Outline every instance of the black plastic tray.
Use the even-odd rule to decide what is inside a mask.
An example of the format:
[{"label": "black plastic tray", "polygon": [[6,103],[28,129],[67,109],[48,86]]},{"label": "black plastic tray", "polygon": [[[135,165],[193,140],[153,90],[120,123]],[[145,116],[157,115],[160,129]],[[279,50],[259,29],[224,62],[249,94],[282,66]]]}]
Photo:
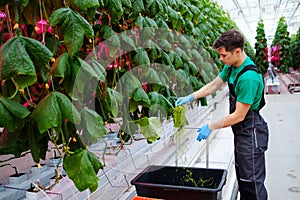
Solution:
[{"label": "black plastic tray", "polygon": [[221,191],[226,181],[227,170],[223,169],[198,168],[190,167],[161,166],[153,165],[147,167],[132,180],[130,184],[135,185],[137,195],[139,196],[155,198],[160,198],[168,200],[182,200],[180,199],[189,200],[199,199],[204,200],[214,200],[221,199]]}]

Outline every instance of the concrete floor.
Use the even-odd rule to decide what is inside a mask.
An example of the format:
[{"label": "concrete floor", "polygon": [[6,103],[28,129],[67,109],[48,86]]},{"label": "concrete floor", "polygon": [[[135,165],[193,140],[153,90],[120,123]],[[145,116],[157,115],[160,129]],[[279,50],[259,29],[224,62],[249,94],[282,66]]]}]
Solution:
[{"label": "concrete floor", "polygon": [[269,199],[274,200],[286,199],[291,200],[300,200],[300,131],[300,95],[296,94],[283,93],[279,95],[266,95],[267,106],[262,110],[262,114],[269,125],[270,136],[269,141],[269,148],[266,153],[267,173],[266,185],[269,193]]}]

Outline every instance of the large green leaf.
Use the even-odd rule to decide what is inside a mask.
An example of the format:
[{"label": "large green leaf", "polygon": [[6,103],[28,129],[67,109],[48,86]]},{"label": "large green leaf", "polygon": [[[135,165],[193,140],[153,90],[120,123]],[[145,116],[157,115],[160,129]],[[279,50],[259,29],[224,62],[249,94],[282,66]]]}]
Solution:
[{"label": "large green leaf", "polygon": [[41,158],[42,159],[45,160],[46,158],[46,154],[48,150],[49,136],[50,135],[46,134],[41,135],[38,130],[39,129],[36,129],[30,121],[27,121],[22,131],[24,131],[27,137],[26,138],[26,139],[28,142],[31,153],[32,159],[33,157],[34,162],[39,163]]},{"label": "large green leaf", "polygon": [[167,52],[172,50],[173,49],[172,44],[169,43],[168,40],[167,40],[163,38],[164,39],[160,39],[158,40],[158,44],[163,50],[167,51]]},{"label": "large green leaf", "polygon": [[144,5],[143,0],[132,0],[133,3],[132,4],[133,9],[134,7],[133,11],[133,15],[136,16],[140,13],[142,13],[145,9]]},{"label": "large green leaf", "polygon": [[82,45],[83,44],[84,36],[88,36],[86,37],[91,38],[95,35],[94,34],[92,27],[85,18],[83,18],[80,14],[75,11],[74,11],[69,8],[62,8],[55,10],[52,14],[49,19],[49,21],[52,27],[57,26],[61,26],[64,36],[65,44],[68,50],[68,54],[72,57],[78,52]]},{"label": "large green leaf", "polygon": [[175,68],[176,69],[177,69],[183,66],[183,62],[180,56],[174,52],[172,51],[170,51],[168,55],[169,55],[169,57]]},{"label": "large green leaf", "polygon": [[52,76],[55,77],[63,78],[67,78],[66,75],[67,74],[70,67],[69,55],[67,53],[63,53],[56,61],[54,66],[52,67],[51,72]]},{"label": "large green leaf", "polygon": [[166,13],[167,7],[167,2],[163,1],[155,1],[151,0],[153,1],[148,1],[145,7],[146,10],[150,10],[150,16],[154,18],[156,16],[161,13]]},{"label": "large green leaf", "polygon": [[199,10],[200,9],[195,6],[191,4],[188,4],[191,12],[193,13],[195,19],[198,19],[200,15],[201,11]]},{"label": "large green leaf", "polygon": [[1,61],[0,68],[0,80],[7,80],[13,78],[19,89],[22,89],[35,83],[37,79],[35,66],[41,69],[45,67],[47,62],[49,61],[52,56],[52,54],[48,48],[47,48],[38,41],[33,39],[21,36],[18,36],[13,38],[4,44],[0,51],[0,57]]},{"label": "large green leaf", "polygon": [[134,101],[137,102],[139,102],[142,106],[149,107],[150,107],[151,104],[149,98],[147,94],[142,88],[143,87],[138,87],[140,88],[137,88],[135,92],[134,92],[132,96]]},{"label": "large green leaf", "polygon": [[[159,109],[161,112],[162,113],[169,113],[170,109],[174,107],[173,106],[171,102],[163,95],[156,92],[152,92],[148,93],[148,94],[151,104],[151,108],[150,108],[152,112],[157,113]],[[161,110],[162,109],[164,110]]]},{"label": "large green leaf", "polygon": [[135,50],[136,46],[135,48],[135,44],[133,40],[128,34],[128,32],[122,32],[119,36],[122,49],[123,49],[129,52],[133,50]]},{"label": "large green leaf", "polygon": [[201,89],[199,88],[203,87],[204,84],[196,77],[192,75],[190,75],[189,78],[190,85],[192,85],[192,86],[195,91]]},{"label": "large green leaf", "polygon": [[99,78],[97,79],[103,82],[106,82],[106,70],[103,65],[102,65],[94,59],[87,61],[90,65],[97,76],[95,77]]},{"label": "large green leaf", "polygon": [[108,5],[108,9],[110,14],[113,20],[114,19],[118,18],[123,15],[124,10],[122,6],[122,1],[118,0],[110,0]]},{"label": "large green leaf", "polygon": [[152,143],[159,139],[161,134],[162,134],[162,127],[160,122],[158,118],[154,117],[146,118],[148,117],[142,117],[138,122],[138,123],[140,126],[141,132],[145,138],[146,138],[148,143]]},{"label": "large green leaf", "polygon": [[83,130],[83,135],[82,133],[81,137],[85,143],[85,145],[90,145],[96,142],[98,138],[105,136],[106,132],[103,121],[102,117],[99,114],[92,110],[86,107],[84,107],[80,112],[81,116],[81,120],[80,127],[77,128]]},{"label": "large green leaf", "polygon": [[110,113],[112,113],[113,116],[116,117],[118,116],[119,108],[119,104],[121,104],[123,99],[122,95],[117,91],[113,89],[109,88],[107,88],[107,92],[105,94],[104,105],[104,110]]},{"label": "large green leaf", "polygon": [[150,52],[149,53],[148,52],[149,56],[150,63],[156,63],[156,60],[160,58],[161,57],[161,53],[162,49],[161,51],[160,47],[155,47],[157,48],[151,48]]},{"label": "large green leaf", "polygon": [[132,8],[132,4],[131,0],[121,0],[123,6],[128,8]]},{"label": "large green leaf", "polygon": [[63,78],[59,81],[64,84],[66,90],[68,95],[73,98],[77,99],[85,92],[91,92],[89,91],[85,91],[85,87],[87,84],[91,84],[93,92],[96,88],[97,80],[104,82],[106,81],[106,73],[104,68],[101,64],[94,60],[90,60],[86,62],[78,57],[74,56],[72,59],[69,55],[65,53],[60,56],[51,71],[53,77],[58,78]]},{"label": "large green leaf", "polygon": [[179,47],[176,47],[178,48],[174,48],[176,49],[174,50],[176,54],[180,56],[183,60],[188,61],[191,59],[187,54],[185,51],[186,50],[184,50]]},{"label": "large green leaf", "polygon": [[80,115],[79,113],[69,99],[63,94],[59,92],[52,92],[41,100],[33,112],[31,116],[33,120],[37,122],[40,133],[44,133],[47,129],[54,128],[57,130],[62,130],[62,123],[67,119],[71,122],[76,124],[80,122]]},{"label": "large green leaf", "polygon": [[145,70],[145,73],[142,74],[141,80],[142,82],[146,82],[151,84],[152,83],[158,84],[162,84],[162,80],[161,82],[159,75],[159,71],[149,67],[150,68],[144,67],[142,68],[144,73]]},{"label": "large green leaf", "polygon": [[191,61],[188,61],[186,64],[188,65],[190,74],[194,75],[199,72],[198,71],[196,64]]},{"label": "large green leaf", "polygon": [[23,132],[21,130],[17,130],[13,132],[10,132],[6,129],[4,129],[1,134],[0,141],[0,155],[5,155],[12,154],[16,157],[20,157],[22,153],[23,153],[29,149],[27,148],[29,148],[26,140],[22,139],[23,138],[24,138]]},{"label": "large green leaf", "polygon": [[24,124],[19,122],[21,121],[16,119],[23,119],[29,115],[30,113],[26,108],[17,102],[3,97],[0,97],[0,111],[1,115],[0,120],[0,127],[6,127],[10,132],[14,131],[19,128],[22,128],[23,125]]},{"label": "large green leaf", "polygon": [[103,39],[105,39],[104,45],[105,43],[107,47],[108,45],[109,51],[109,55],[112,57],[114,57],[116,52],[120,49],[121,45],[119,36],[116,33],[112,28],[106,25],[102,25],[100,30],[99,33]]},{"label": "large green leaf", "polygon": [[144,24],[144,20],[145,20],[143,16],[141,15],[140,15],[136,18],[135,25],[136,26],[139,28],[143,28]]},{"label": "large green leaf", "polygon": [[198,51],[199,50],[193,49],[192,48],[191,53],[193,58],[193,62],[194,61],[196,65],[201,66],[202,66],[204,61],[203,60],[202,56],[201,55]]},{"label": "large green leaf", "polygon": [[[104,81],[105,81],[105,78],[101,71],[96,68],[95,67],[96,70],[89,65],[88,63],[81,59],[76,57],[76,58],[80,64],[80,67],[76,76],[76,78],[74,84],[73,92],[72,97],[74,99],[78,98],[77,94],[78,96],[80,93],[80,96],[84,94],[85,93],[94,92],[98,83],[99,80]],[[91,86],[90,90],[87,90],[86,86],[89,84],[90,88]]]},{"label": "large green leaf", "polygon": [[179,15],[172,7],[168,6],[167,6],[167,13],[170,19],[175,20],[177,20],[179,16],[177,15]]},{"label": "large green leaf", "polygon": [[157,18],[156,21],[157,26],[161,29],[164,30],[168,30],[169,32],[169,27],[165,20],[161,19],[162,18]]},{"label": "large green leaf", "polygon": [[167,66],[168,66],[172,65],[169,55],[164,51],[162,49],[161,54],[161,63]]},{"label": "large green leaf", "polygon": [[92,153],[87,150],[82,150],[77,153],[73,155],[64,157],[63,165],[65,170],[66,170],[67,175],[71,178],[78,189],[80,191],[85,191],[83,190],[88,189],[92,192],[94,192],[98,187],[98,182],[99,180],[97,176],[98,171],[104,167],[96,156]]},{"label": "large green leaf", "polygon": [[133,93],[137,88],[142,86],[141,83],[136,77],[133,73],[128,72],[122,76],[120,80],[117,84],[117,91],[123,95],[124,95],[128,97],[132,96]]},{"label": "large green leaf", "polygon": [[60,82],[64,87],[69,97],[70,95],[70,98],[73,94],[74,82],[75,84],[76,77],[80,68],[80,62],[78,58],[79,57],[74,57],[74,59],[73,59],[66,53],[65,53],[60,56],[51,70],[51,73],[53,77],[57,79],[61,79]]},{"label": "large green leaf", "polygon": [[178,41],[180,45],[181,48],[186,51],[190,49],[192,45],[188,38],[184,35],[178,35]]},{"label": "large green leaf", "polygon": [[133,60],[133,62],[136,66],[145,65],[149,67],[150,65],[150,61],[146,51],[142,48],[138,48],[136,52],[136,55],[134,56],[132,62]]},{"label": "large green leaf", "polygon": [[70,3],[81,10],[85,10],[91,8],[97,7],[101,6],[99,4],[99,0],[83,0],[85,1],[79,0],[71,0],[71,2]]}]

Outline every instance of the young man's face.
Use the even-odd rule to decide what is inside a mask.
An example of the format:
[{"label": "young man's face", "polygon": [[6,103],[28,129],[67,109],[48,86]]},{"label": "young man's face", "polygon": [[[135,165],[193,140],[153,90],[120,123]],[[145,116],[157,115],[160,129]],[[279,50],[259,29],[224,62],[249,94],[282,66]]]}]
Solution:
[{"label": "young man's face", "polygon": [[234,65],[239,61],[239,57],[241,50],[238,48],[232,51],[226,51],[224,47],[220,47],[219,49],[218,47],[218,52],[220,56],[220,60],[225,64],[229,66]]}]

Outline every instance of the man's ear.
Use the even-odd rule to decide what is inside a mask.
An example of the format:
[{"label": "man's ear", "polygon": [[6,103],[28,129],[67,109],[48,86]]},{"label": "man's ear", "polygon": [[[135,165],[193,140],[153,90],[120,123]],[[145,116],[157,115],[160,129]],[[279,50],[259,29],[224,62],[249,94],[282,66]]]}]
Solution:
[{"label": "man's ear", "polygon": [[239,55],[240,54],[242,50],[240,48],[238,48],[234,50],[237,52],[235,53]]}]

